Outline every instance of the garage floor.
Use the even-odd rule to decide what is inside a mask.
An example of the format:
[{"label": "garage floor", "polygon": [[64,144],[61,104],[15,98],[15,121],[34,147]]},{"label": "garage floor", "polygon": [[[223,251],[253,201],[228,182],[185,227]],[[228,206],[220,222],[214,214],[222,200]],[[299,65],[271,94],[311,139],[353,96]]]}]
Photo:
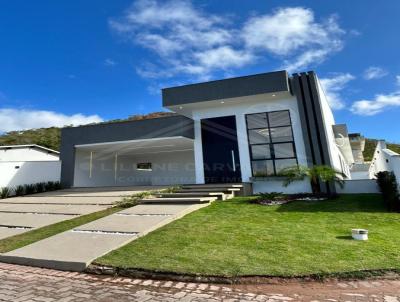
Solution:
[{"label": "garage floor", "polygon": [[106,188],[76,188],[43,193],[20,197],[16,197],[0,200],[0,239],[2,239],[29,231],[35,228],[43,227],[52,224],[77,217],[83,215],[103,210],[109,207],[126,196],[149,190],[158,189],[154,187],[110,187]]}]

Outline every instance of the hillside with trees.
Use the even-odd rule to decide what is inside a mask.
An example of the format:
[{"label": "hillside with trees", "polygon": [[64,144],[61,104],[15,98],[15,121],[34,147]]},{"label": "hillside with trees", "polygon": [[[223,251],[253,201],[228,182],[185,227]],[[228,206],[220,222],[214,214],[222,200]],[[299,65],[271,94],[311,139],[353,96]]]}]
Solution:
[{"label": "hillside with trees", "polygon": [[[32,144],[36,144],[59,151],[61,138],[61,128],[53,127],[49,128],[32,129],[21,131],[13,131],[0,135],[0,145],[9,145]],[[112,123],[130,120],[139,120],[156,118],[174,115],[174,113],[168,112],[155,112],[147,114],[130,116],[126,119],[111,120],[103,123]],[[371,160],[377,143],[377,139],[366,139],[365,151],[364,152],[364,157],[367,162]],[[396,144],[388,143],[388,148],[400,154],[400,144]]]},{"label": "hillside with trees", "polygon": [[[60,147],[61,137],[61,128],[55,127],[47,128],[32,129],[20,131],[13,131],[5,133],[0,136],[0,145],[14,145],[35,144],[59,151]],[[126,119],[120,119],[107,121],[102,123],[112,123],[125,121],[132,120],[138,120],[149,119],[168,116],[175,115],[171,112],[154,112],[149,114],[139,115],[135,115],[131,116]]]}]

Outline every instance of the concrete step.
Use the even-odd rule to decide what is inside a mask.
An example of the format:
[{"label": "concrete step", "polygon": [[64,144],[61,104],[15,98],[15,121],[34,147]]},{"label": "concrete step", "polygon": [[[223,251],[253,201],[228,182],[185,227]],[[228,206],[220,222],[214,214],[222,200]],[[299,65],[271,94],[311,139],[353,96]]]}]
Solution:
[{"label": "concrete step", "polygon": [[188,197],[178,198],[174,197],[176,198],[155,198],[143,199],[139,200],[141,204],[194,204],[209,203],[216,200],[218,198],[216,197]]},{"label": "concrete step", "polygon": [[192,192],[194,193],[203,192],[216,193],[216,192],[220,193],[231,194],[235,192],[239,192],[242,190],[239,188],[204,188],[198,187],[200,188],[191,188],[193,189],[188,188],[184,188],[174,191],[177,193],[188,193]]},{"label": "concrete step", "polygon": [[165,193],[157,194],[157,197],[168,198],[174,198],[193,197],[216,197],[220,200],[226,200],[228,196],[231,196],[231,194],[227,194],[220,192],[188,192],[186,193]]},{"label": "concrete step", "polygon": [[239,189],[243,188],[243,184],[194,184],[192,185],[183,185],[182,188],[188,189],[207,188],[239,188]]}]

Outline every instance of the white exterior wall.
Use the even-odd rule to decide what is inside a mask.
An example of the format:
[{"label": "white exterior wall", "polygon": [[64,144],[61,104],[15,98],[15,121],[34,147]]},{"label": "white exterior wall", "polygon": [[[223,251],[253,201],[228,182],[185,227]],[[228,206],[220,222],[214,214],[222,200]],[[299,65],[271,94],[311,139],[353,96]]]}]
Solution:
[{"label": "white exterior wall", "polygon": [[[247,97],[234,98],[234,102],[229,100],[222,104],[203,109],[193,110],[192,117],[195,122],[195,141],[194,143],[196,171],[196,183],[200,184],[204,183],[203,156],[202,151],[201,128],[200,120],[202,119],[225,116],[235,116],[237,129],[239,157],[243,182],[249,182],[252,175],[247,133],[245,117],[246,114],[268,112],[282,110],[289,110],[292,122],[294,138],[299,165],[307,166],[306,156],[303,136],[296,98],[290,97],[271,99],[272,96],[262,95],[246,96]],[[274,184],[270,181],[257,182],[256,187],[268,190],[267,188],[275,188],[271,191],[287,192],[290,190],[294,190],[298,192],[311,192],[311,187],[308,181],[301,182],[296,189],[294,183],[286,188],[282,188],[280,180]]]},{"label": "white exterior wall", "polygon": [[374,180],[368,179],[352,180],[354,179],[350,180],[345,180],[345,183],[343,188],[336,184],[336,190],[338,194],[350,194],[369,193],[380,193],[379,188],[376,181]]},{"label": "white exterior wall", "polygon": [[[109,154],[93,153],[92,168],[92,173],[91,178],[89,170],[90,163],[90,152],[86,151],[76,150],[74,185],[76,187],[122,186],[149,185],[162,185],[191,184],[195,183],[194,154],[192,150],[188,151],[181,151],[165,152],[157,154],[139,155],[117,155],[117,171],[115,174],[115,154]],[[152,163],[152,171],[137,170],[137,163]]]},{"label": "white exterior wall", "polygon": [[376,178],[375,174],[381,171],[392,171],[395,175],[400,188],[400,154],[398,154],[389,149],[386,148],[386,143],[383,141],[379,141],[375,150],[369,171],[370,178]]},{"label": "white exterior wall", "polygon": [[61,165],[61,161],[14,161],[12,162],[0,162],[0,187],[14,187],[18,185],[30,184],[42,182],[53,181],[60,181]]},{"label": "white exterior wall", "polygon": [[327,138],[330,161],[332,163],[332,167],[338,171],[342,171],[341,160],[345,164],[343,172],[345,173],[348,178],[351,178],[350,170],[348,165],[344,157],[339,149],[336,144],[335,138],[332,125],[335,125],[335,120],[331,109],[323,89],[318,79],[318,86],[319,94],[321,102],[322,115],[325,123],[326,128],[319,131],[324,130]]},{"label": "white exterior wall", "polygon": [[0,162],[9,161],[22,161],[20,160],[27,161],[59,161],[59,156],[53,153],[49,153],[44,150],[42,151],[36,148],[30,148],[29,147],[25,148],[1,149],[0,150]]}]

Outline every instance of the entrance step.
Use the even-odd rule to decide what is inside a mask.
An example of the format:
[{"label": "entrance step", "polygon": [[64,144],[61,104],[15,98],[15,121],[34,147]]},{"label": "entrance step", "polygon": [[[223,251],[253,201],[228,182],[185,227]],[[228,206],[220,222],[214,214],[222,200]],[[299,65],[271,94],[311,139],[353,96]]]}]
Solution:
[{"label": "entrance step", "polygon": [[240,189],[244,187],[243,186],[242,184],[195,184],[191,185],[183,185],[182,188],[188,189],[209,188],[236,188]]},{"label": "entrance step", "polygon": [[176,198],[156,198],[142,199],[138,201],[142,204],[194,204],[209,203],[216,200],[218,198],[216,197],[186,197],[180,198],[174,197]]},{"label": "entrance step", "polygon": [[220,192],[190,192],[186,193],[163,193],[157,194],[157,197],[168,198],[174,198],[193,197],[217,197],[218,200],[225,200],[231,196],[231,194],[227,194]]},{"label": "entrance step", "polygon": [[175,193],[191,193],[189,192],[197,193],[202,192],[219,193],[232,194],[236,192],[238,193],[242,190],[239,188],[206,188],[198,187],[200,188],[195,188],[191,189],[187,188],[183,188],[175,191],[177,192]]}]

